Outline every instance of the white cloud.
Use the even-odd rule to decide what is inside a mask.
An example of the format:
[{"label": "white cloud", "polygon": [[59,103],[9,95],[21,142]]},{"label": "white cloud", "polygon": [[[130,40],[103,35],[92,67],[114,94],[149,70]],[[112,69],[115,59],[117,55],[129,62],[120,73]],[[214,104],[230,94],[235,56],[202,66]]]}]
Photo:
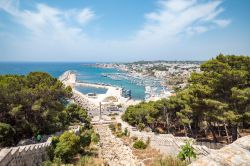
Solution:
[{"label": "white cloud", "polygon": [[[1,8],[8,13],[13,16],[16,21],[27,28],[35,37],[44,37],[55,38],[66,39],[70,39],[74,40],[77,38],[87,36],[83,32],[82,27],[71,25],[71,22],[75,20],[80,22],[81,24],[85,24],[93,18],[95,14],[88,8],[84,8],[80,10],[73,9],[68,11],[61,10],[57,8],[54,8],[44,4],[36,4],[36,11],[28,10],[19,10],[19,4],[17,0],[3,0],[0,4],[0,10]],[[74,10],[73,15],[68,16],[67,14],[72,13]]]},{"label": "white cloud", "polygon": [[222,20],[216,20],[216,18],[222,11],[223,13],[223,8],[219,7],[221,5],[221,1],[216,1],[200,2],[193,0],[166,0],[164,1],[160,1],[160,10],[150,13],[146,14],[147,23],[144,26],[137,34],[137,38],[145,40],[150,40],[155,39],[159,41],[164,42],[174,37],[178,37],[180,33],[181,34],[186,33],[190,34],[190,30],[192,30],[192,34],[198,33],[202,33],[208,31],[213,24],[217,26],[226,26],[230,23],[226,20],[220,19]]},{"label": "white cloud", "polygon": [[159,8],[152,12],[145,14],[145,23],[141,28],[135,31],[135,35],[129,36],[127,40],[110,40],[108,39],[104,40],[91,38],[84,30],[84,26],[89,22],[95,18],[95,13],[90,8],[63,10],[43,4],[36,4],[35,10],[20,10],[18,0],[0,0],[0,8],[10,14],[17,22],[25,27],[30,34],[25,42],[21,36],[20,39],[13,42],[18,51],[24,55],[27,55],[27,50],[37,55],[50,55],[55,58],[60,55],[64,56],[73,55],[68,58],[73,58],[85,60],[107,60],[103,54],[110,55],[110,60],[121,59],[123,54],[125,59],[135,59],[134,55],[137,55],[136,59],[146,58],[142,56],[149,56],[152,58],[156,55],[177,54],[180,49],[176,49],[183,36],[190,37],[194,35],[204,33],[215,28],[227,27],[231,21],[227,19],[218,18],[220,14],[225,11],[222,7],[222,1],[218,0],[201,1],[197,0],[162,0],[158,1]]},{"label": "white cloud", "polygon": [[87,8],[86,8],[82,10],[78,13],[77,17],[77,21],[81,24],[84,24],[94,18],[95,14],[94,13],[91,9]]},{"label": "white cloud", "polygon": [[173,11],[174,12],[178,12],[182,11],[187,8],[193,5],[198,1],[194,0],[171,0],[165,1],[167,0],[163,0],[159,1],[160,6],[161,6],[167,10]]},{"label": "white cloud", "polygon": [[223,28],[227,26],[231,23],[231,20],[226,19],[222,20],[224,19],[218,19],[214,20],[214,23],[218,25],[219,27]]}]

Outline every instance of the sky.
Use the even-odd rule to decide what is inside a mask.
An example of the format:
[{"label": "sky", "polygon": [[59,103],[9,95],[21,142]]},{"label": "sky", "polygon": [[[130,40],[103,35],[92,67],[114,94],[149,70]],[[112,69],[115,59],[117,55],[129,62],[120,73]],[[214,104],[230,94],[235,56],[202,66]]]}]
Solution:
[{"label": "sky", "polygon": [[246,55],[250,55],[250,0],[76,0],[72,1],[66,0],[0,0],[0,61],[42,61],[91,62],[123,62],[143,60],[207,60],[221,53],[225,54]]}]

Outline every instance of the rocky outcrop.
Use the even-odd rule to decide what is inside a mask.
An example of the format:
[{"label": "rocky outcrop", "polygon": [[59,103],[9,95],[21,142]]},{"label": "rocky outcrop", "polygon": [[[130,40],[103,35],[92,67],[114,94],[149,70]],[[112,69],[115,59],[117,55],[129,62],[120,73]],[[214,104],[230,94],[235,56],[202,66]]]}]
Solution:
[{"label": "rocky outcrop", "polygon": [[95,128],[98,133],[99,133],[100,137],[100,157],[101,157],[107,162],[109,166],[138,166],[145,165],[141,162],[139,162],[137,158],[133,155],[132,151],[129,146],[124,145],[124,143],[118,138],[113,135],[107,125],[96,125]]},{"label": "rocky outcrop", "polygon": [[250,164],[250,135],[248,136],[247,136],[240,138],[233,143],[222,148],[218,150],[212,151],[214,152],[193,162],[190,166],[249,166]]}]

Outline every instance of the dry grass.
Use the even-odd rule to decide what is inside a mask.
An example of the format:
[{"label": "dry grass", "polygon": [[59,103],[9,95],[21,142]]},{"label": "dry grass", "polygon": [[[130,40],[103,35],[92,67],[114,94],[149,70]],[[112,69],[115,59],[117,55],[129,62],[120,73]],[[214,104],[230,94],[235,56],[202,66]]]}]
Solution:
[{"label": "dry grass", "polygon": [[134,155],[146,165],[144,166],[152,166],[155,159],[159,158],[163,157],[162,156],[158,150],[154,149],[149,146],[145,149],[142,150],[133,148],[133,139],[128,137],[125,137],[125,136],[121,138],[125,145],[130,146],[130,148],[131,148]]},{"label": "dry grass", "polygon": [[80,158],[76,165],[77,166],[101,166],[106,164],[104,164],[105,162],[101,159],[96,157],[84,156]]},{"label": "dry grass", "polygon": [[187,163],[178,159],[178,158],[170,156],[168,156],[164,157],[156,158],[153,162],[152,166],[187,166]]}]

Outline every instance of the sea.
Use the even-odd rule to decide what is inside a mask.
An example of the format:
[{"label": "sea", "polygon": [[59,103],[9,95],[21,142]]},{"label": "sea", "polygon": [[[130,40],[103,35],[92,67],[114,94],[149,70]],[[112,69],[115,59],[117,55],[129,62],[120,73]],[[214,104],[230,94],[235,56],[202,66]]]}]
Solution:
[{"label": "sea", "polygon": [[[136,84],[131,81],[123,79],[119,80],[115,80],[108,77],[104,77],[103,74],[123,73],[113,68],[99,68],[94,65],[96,63],[82,63],[78,62],[76,63],[70,62],[72,63],[66,62],[0,62],[0,75],[10,74],[25,75],[31,72],[39,71],[40,72],[46,72],[53,76],[57,78],[65,72],[65,71],[70,70],[75,72],[77,76],[77,80],[79,81],[91,83],[100,83],[109,84],[109,85],[122,87],[128,90],[131,90],[131,95],[132,99],[139,100],[145,100],[145,87],[141,85]],[[84,93],[91,92],[96,92],[96,89],[90,89],[82,88],[78,89]],[[100,93],[104,93],[101,90]]]}]

